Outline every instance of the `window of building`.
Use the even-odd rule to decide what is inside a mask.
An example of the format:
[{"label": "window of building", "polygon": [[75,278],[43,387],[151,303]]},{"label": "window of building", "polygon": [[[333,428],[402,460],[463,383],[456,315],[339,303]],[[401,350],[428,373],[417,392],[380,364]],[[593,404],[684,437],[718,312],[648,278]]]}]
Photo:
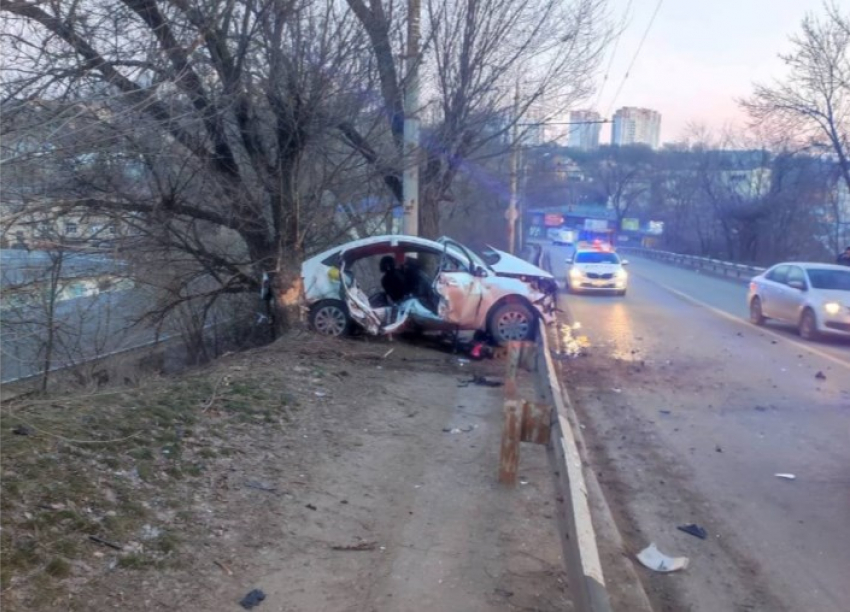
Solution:
[{"label": "window of building", "polygon": [[78,232],[78,227],[77,223],[67,222],[65,225],[65,233],[68,235],[76,235]]}]

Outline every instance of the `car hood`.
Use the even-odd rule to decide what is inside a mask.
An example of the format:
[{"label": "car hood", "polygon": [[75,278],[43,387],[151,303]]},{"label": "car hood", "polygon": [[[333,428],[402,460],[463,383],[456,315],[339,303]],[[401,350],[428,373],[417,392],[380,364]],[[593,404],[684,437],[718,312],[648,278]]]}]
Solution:
[{"label": "car hood", "polygon": [[588,272],[611,273],[615,272],[621,268],[621,264],[605,263],[574,263],[573,267],[584,272]]},{"label": "car hood", "polygon": [[488,246],[489,249],[499,255],[499,260],[490,266],[498,275],[507,276],[524,276],[551,279],[555,277],[550,273],[516,256]]}]

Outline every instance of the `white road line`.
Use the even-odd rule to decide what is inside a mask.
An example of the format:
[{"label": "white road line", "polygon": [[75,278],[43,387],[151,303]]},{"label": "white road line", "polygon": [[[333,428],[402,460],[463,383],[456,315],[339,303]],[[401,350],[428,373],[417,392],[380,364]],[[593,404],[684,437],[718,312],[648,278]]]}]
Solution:
[{"label": "white road line", "polygon": [[[638,274],[641,278],[658,286],[689,302],[707,309],[717,315],[726,319],[737,323],[752,330],[755,326],[751,323],[747,321],[711,305],[655,279],[651,279],[641,274]],[[834,356],[817,348],[791,338],[765,327],[759,327],[758,329],[774,337],[817,356],[821,357],[850,370],[850,362]]]}]

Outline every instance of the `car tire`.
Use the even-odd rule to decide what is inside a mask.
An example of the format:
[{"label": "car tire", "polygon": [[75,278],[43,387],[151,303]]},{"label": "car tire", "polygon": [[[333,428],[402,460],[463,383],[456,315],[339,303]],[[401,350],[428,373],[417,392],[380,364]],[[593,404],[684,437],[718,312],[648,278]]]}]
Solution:
[{"label": "car tire", "polygon": [[761,326],[765,324],[766,318],[763,314],[761,300],[758,296],[754,296],[750,303],[750,322],[757,326]]},{"label": "car tire", "polygon": [[310,309],[309,314],[309,324],[312,329],[320,334],[330,336],[342,336],[350,334],[352,322],[349,316],[344,302],[339,300],[327,299],[314,304]]},{"label": "car tire", "polygon": [[526,341],[534,339],[536,327],[536,316],[530,307],[519,301],[504,303],[496,307],[489,316],[488,331],[495,342],[500,345],[505,344],[510,341]]},{"label": "car tire", "polygon": [[820,335],[817,326],[815,315],[811,308],[806,308],[801,315],[798,327],[799,334],[803,339],[812,341],[818,339]]}]

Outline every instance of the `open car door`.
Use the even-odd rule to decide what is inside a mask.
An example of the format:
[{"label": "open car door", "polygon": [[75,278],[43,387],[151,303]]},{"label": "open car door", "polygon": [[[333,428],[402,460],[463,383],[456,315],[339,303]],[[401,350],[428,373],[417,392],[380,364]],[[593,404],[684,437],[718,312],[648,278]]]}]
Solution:
[{"label": "open car door", "polygon": [[350,318],[365,329],[369,334],[374,335],[390,334],[402,331],[407,324],[410,312],[408,307],[372,307],[366,294],[358,286],[352,273],[346,271],[346,261],[343,255],[340,265],[340,275],[342,296],[347,306]]},{"label": "open car door", "polygon": [[483,299],[483,289],[480,276],[472,273],[476,268],[471,258],[467,257],[466,261],[458,262],[448,252],[449,243],[456,250],[465,254],[465,249],[460,244],[445,240],[443,244],[443,251],[439,268],[434,280],[434,290],[439,297],[438,316],[444,321],[462,328],[471,329],[475,327],[479,319],[479,313]]}]

